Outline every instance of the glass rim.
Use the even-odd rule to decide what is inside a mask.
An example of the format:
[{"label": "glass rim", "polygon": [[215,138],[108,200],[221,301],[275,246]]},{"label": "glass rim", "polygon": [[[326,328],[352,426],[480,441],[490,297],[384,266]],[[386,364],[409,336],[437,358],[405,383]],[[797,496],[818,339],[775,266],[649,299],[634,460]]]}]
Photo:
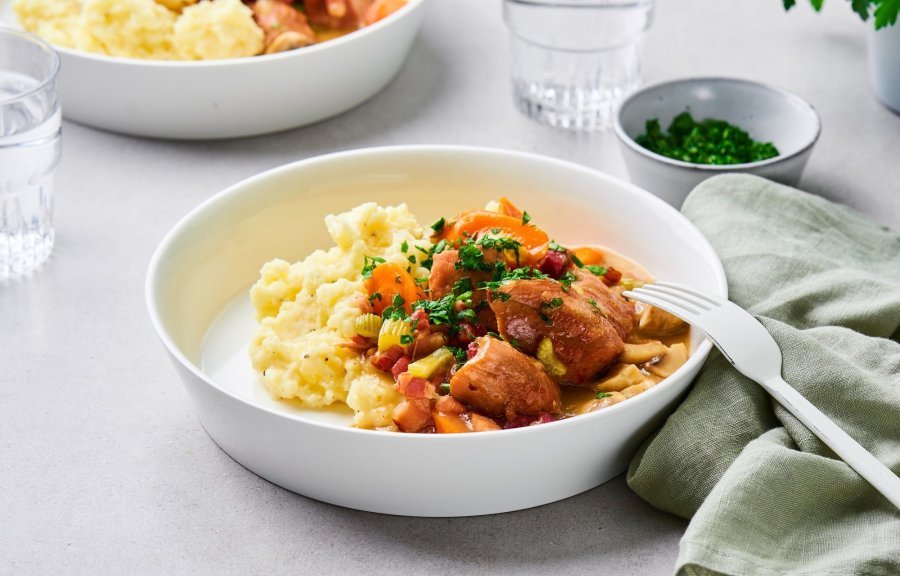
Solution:
[{"label": "glass rim", "polygon": [[29,97],[45,89],[57,78],[60,68],[60,61],[59,56],[50,44],[36,35],[16,28],[0,24],[0,37],[7,35],[21,38],[42,49],[50,56],[51,64],[51,68],[46,77],[41,80],[38,85],[28,90],[5,99],[0,99],[0,106],[4,106]]}]

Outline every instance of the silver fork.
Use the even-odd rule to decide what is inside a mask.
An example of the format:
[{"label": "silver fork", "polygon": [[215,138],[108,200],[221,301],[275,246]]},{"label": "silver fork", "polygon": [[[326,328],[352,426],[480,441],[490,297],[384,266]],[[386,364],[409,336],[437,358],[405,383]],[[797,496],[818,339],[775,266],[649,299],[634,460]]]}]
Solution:
[{"label": "silver fork", "polygon": [[655,306],[680,318],[703,331],[733,366],[741,373],[758,383],[777,401],[807,427],[850,466],[898,508],[900,508],[900,478],[786,382],[781,377],[782,355],[779,347],[763,325],[747,312],[732,302],[682,285],[666,282],[657,282],[623,293],[626,297]]}]

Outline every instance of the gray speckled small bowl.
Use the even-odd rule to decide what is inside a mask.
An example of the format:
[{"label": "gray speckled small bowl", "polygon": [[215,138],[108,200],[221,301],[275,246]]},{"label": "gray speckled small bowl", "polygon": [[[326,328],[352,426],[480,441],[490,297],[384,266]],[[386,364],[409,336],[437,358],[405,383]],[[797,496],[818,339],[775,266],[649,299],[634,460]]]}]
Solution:
[{"label": "gray speckled small bowl", "polygon": [[[750,173],[790,185],[797,184],[820,133],[821,123],[818,115],[811,105],[796,95],[755,82],[729,78],[695,78],[668,82],[647,87],[633,94],[623,102],[615,118],[615,128],[631,180],[676,207],[680,206],[689,192],[702,181],[715,175],[727,173]],[[694,164],[665,157],[644,148],[635,142],[635,138],[645,132],[645,122],[656,117],[665,129],[674,117],[687,109],[698,120],[713,118],[724,120],[747,131],[754,140],[772,142],[780,152],[779,156],[762,161],[731,165]]]}]

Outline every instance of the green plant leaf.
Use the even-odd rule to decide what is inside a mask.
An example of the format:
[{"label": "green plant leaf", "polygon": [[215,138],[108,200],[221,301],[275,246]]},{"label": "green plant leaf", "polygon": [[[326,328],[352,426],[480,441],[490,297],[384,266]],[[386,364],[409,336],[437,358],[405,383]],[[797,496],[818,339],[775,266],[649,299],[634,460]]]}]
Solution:
[{"label": "green plant leaf", "polygon": [[810,0],[810,2],[813,8],[816,12],[820,12],[824,4],[824,0]]},{"label": "green plant leaf", "polygon": [[869,10],[868,6],[871,0],[851,0],[851,6],[854,12],[858,14],[863,21],[868,20],[869,14]]},{"label": "green plant leaf", "polygon": [[787,11],[788,10],[795,6],[796,2],[796,0],[783,0],[784,9]]},{"label": "green plant leaf", "polygon": [[876,30],[896,24],[898,14],[900,11],[900,0],[883,0],[877,3],[874,12]]}]

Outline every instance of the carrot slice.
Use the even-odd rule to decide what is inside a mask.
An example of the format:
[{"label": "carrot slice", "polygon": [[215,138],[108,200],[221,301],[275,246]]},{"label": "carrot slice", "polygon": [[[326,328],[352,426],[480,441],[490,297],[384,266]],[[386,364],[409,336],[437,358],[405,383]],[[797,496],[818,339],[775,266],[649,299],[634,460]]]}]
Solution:
[{"label": "carrot slice", "polygon": [[[380,315],[386,307],[391,306],[395,295],[401,296],[404,301],[403,305],[407,313],[411,313],[413,302],[424,298],[424,294],[411,275],[402,267],[393,263],[384,263],[374,267],[370,278],[366,279],[365,286],[369,294],[374,313]],[[380,298],[374,296],[380,294]]]},{"label": "carrot slice", "polygon": [[585,265],[604,265],[606,261],[604,252],[594,247],[585,246],[572,249],[572,251],[576,257],[580,259]]},{"label": "carrot slice", "polygon": [[448,225],[443,228],[438,238],[451,242],[473,238],[489,233],[509,237],[521,243],[524,249],[522,264],[533,264],[539,261],[546,253],[549,246],[549,237],[544,231],[533,225],[524,224],[521,218],[499,213],[482,210],[476,210],[463,213]]},{"label": "carrot slice", "polygon": [[433,411],[432,416],[434,423],[436,433],[465,433],[473,431],[468,426],[462,415],[458,414],[449,414]]},{"label": "carrot slice", "polygon": [[364,21],[366,25],[370,25],[390,15],[406,5],[406,0],[376,0],[367,10],[364,17]]},{"label": "carrot slice", "polygon": [[514,205],[509,199],[505,197],[501,197],[498,201],[501,213],[520,219],[523,217],[523,211]]}]

